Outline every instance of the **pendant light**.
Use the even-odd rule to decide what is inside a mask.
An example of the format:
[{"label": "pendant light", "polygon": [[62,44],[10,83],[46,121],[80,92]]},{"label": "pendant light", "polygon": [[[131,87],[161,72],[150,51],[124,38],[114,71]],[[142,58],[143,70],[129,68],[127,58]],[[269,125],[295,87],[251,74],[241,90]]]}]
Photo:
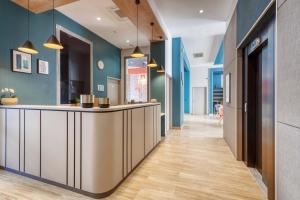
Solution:
[{"label": "pendant light", "polygon": [[165,73],[165,72],[164,68],[161,64],[157,70],[158,73]]},{"label": "pendant light", "polygon": [[20,47],[18,47],[18,50],[24,52],[24,53],[33,54],[38,54],[38,52],[31,41],[30,40],[30,9],[29,11],[30,7],[30,0],[28,0],[27,5],[27,9],[29,10],[27,10],[28,30],[27,35],[28,33],[27,38],[28,40]]},{"label": "pendant light", "polygon": [[[147,66],[151,68],[154,68],[158,66],[154,58],[152,56],[150,60],[150,61]],[[152,41],[154,41],[153,32],[153,28],[154,24],[152,21],[151,24],[150,24],[152,28]]]},{"label": "pendant light", "polygon": [[139,8],[140,0],[136,0],[135,2],[137,6],[137,45],[134,50],[132,54],[131,53],[131,57],[136,58],[141,58],[145,56],[145,55],[141,50],[139,47],[138,42],[139,44],[138,38],[139,40],[139,31],[138,27],[139,23],[138,17],[139,19]]},{"label": "pendant light", "polygon": [[50,49],[59,50],[63,49],[63,46],[62,45],[58,40],[56,36],[55,29],[56,29],[55,26],[55,7],[54,0],[53,1],[53,5],[52,3],[53,8],[52,13],[53,17],[52,22],[53,20],[53,33],[43,45],[45,47]]}]

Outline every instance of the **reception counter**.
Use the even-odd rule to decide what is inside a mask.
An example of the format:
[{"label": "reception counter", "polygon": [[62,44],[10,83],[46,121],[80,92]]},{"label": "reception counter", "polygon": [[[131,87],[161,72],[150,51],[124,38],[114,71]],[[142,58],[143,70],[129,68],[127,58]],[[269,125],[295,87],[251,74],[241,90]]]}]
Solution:
[{"label": "reception counter", "polygon": [[115,106],[107,109],[97,108],[84,109],[79,107],[65,106],[0,106],[0,166],[6,170],[26,176],[48,183],[68,189],[95,198],[102,198],[111,194],[122,182],[157,145],[161,139],[161,112],[160,104],[156,103]]}]

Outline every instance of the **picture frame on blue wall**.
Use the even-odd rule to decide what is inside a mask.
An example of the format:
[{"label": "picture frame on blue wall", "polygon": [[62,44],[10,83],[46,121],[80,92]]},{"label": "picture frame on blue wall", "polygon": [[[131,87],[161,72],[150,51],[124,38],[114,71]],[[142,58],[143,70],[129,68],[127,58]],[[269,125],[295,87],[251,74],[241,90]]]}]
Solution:
[{"label": "picture frame on blue wall", "polygon": [[227,73],[229,74],[226,74],[225,81],[225,101],[227,104],[231,103],[231,73]]},{"label": "picture frame on blue wall", "polygon": [[11,59],[12,71],[15,72],[31,74],[32,72],[32,58],[31,54],[29,54],[15,50],[13,50],[15,49],[11,50]]},{"label": "picture frame on blue wall", "polygon": [[49,62],[39,59],[37,61],[37,73],[39,74],[48,75],[49,73]]}]

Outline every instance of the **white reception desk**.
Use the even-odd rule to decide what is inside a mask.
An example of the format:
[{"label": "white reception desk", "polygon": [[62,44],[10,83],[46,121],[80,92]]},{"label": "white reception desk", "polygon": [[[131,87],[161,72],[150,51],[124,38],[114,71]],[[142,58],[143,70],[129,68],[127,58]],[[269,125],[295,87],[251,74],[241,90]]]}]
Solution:
[{"label": "white reception desk", "polygon": [[156,103],[116,106],[106,109],[95,108],[87,109],[69,106],[0,106],[0,166],[9,171],[30,177],[35,179],[62,187],[95,198],[102,198],[111,194],[140,162],[157,146],[161,139],[161,111],[160,104]]}]

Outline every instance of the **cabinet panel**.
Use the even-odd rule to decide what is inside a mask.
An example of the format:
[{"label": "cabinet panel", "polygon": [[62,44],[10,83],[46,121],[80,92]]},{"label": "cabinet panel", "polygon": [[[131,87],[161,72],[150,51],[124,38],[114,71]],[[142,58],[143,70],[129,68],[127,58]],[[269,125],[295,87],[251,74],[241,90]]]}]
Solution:
[{"label": "cabinet panel", "polygon": [[24,136],[25,125],[24,127],[25,119],[24,121],[25,110],[21,109],[20,110],[20,171],[23,172],[24,172],[25,162],[25,145],[24,147],[25,143],[25,134]]},{"label": "cabinet panel", "polygon": [[82,190],[93,193],[103,193],[109,191],[116,186],[123,178],[123,110],[118,112],[100,113],[82,113]]},{"label": "cabinet panel", "polygon": [[5,119],[6,121],[5,116],[6,110],[4,109],[0,109],[0,166],[5,167],[5,140],[6,142],[5,133]]},{"label": "cabinet panel", "polygon": [[75,162],[75,113],[73,112],[68,112],[68,175],[67,173],[68,179],[68,186],[74,187],[75,179],[74,175],[75,171],[74,169],[75,165],[74,160]]},{"label": "cabinet panel", "polygon": [[144,127],[145,129],[144,120],[144,108],[139,108],[137,109],[133,109],[132,112],[132,168],[136,167],[139,162],[144,158],[145,152],[145,145],[144,136],[145,132]]},{"label": "cabinet panel", "polygon": [[127,161],[128,159],[127,166],[127,173],[130,173],[132,169],[132,111],[130,110],[128,110],[127,115],[127,126],[128,138],[127,145],[128,143],[127,150],[128,148],[127,155]]},{"label": "cabinet panel", "polygon": [[80,189],[81,189],[81,135],[82,137],[81,132],[81,114],[80,112],[76,112],[75,115],[75,142],[74,140],[75,148],[75,154],[74,159],[75,159],[74,163],[75,163],[74,169],[75,173],[75,188]]},{"label": "cabinet panel", "polygon": [[153,109],[156,107],[146,107],[145,110],[145,153],[147,154],[153,149],[154,139],[154,114]]},{"label": "cabinet panel", "polygon": [[157,114],[156,112],[157,116],[156,115],[157,119],[156,117],[157,120],[157,137],[156,144],[160,142],[161,140],[161,107],[160,105],[156,107],[157,109]]},{"label": "cabinet panel", "polygon": [[67,174],[67,112],[57,111],[42,111],[41,116],[41,153],[42,157],[41,164],[41,177],[62,184],[66,184]]},{"label": "cabinet panel", "polygon": [[19,170],[20,164],[19,166],[20,150],[20,125],[19,127],[20,121],[20,111],[17,109],[7,109],[7,129],[6,138],[7,136],[6,143],[7,149],[6,156],[7,156],[6,161],[6,167],[10,169],[17,170]]},{"label": "cabinet panel", "polygon": [[25,121],[24,138],[25,144],[24,142],[25,152],[24,160],[25,166],[24,171],[28,174],[40,177],[40,111],[38,110],[25,110],[24,121]]},{"label": "cabinet panel", "polygon": [[128,118],[127,112],[129,111],[125,110],[123,112],[123,164],[124,168],[123,175],[124,178],[127,174],[128,168],[127,170],[128,166],[128,155],[127,157],[128,153],[128,129],[127,116]]}]

